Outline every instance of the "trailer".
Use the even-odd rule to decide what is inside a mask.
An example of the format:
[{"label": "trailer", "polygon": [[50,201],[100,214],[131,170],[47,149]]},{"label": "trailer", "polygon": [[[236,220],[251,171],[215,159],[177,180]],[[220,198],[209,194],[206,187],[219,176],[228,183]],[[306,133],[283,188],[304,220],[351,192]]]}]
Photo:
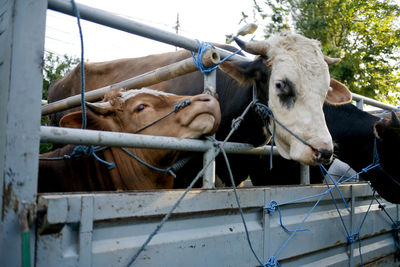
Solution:
[{"label": "trailer", "polygon": [[[124,146],[160,147],[205,152],[204,163],[213,158],[215,149],[211,141],[189,140],[94,131],[89,134],[82,130],[63,130],[52,127],[40,126],[42,77],[46,12],[47,8],[72,15],[73,9],[70,1],[56,0],[4,0],[0,6],[0,79],[1,83],[0,98],[0,186],[2,196],[0,200],[1,221],[0,228],[0,266],[194,266],[275,266],[279,263],[284,266],[398,266],[399,206],[378,199],[366,182],[346,183],[328,188],[324,185],[310,185],[304,168],[303,185],[233,188],[214,188],[213,163],[204,171],[203,188],[188,190],[168,190],[86,193],[37,194],[37,181],[39,146],[40,141],[81,144],[98,144],[113,145],[124,134]],[[105,11],[78,5],[82,18],[94,22],[197,52],[198,45],[196,41],[119,17]],[[227,153],[270,154],[270,147],[253,148],[249,145],[232,143],[226,146]],[[353,98],[387,109],[394,107],[358,96]],[[208,87],[212,87],[215,77],[212,73],[205,77]],[[231,56],[229,52],[217,49],[220,58]],[[247,60],[236,54],[235,59]]]}]

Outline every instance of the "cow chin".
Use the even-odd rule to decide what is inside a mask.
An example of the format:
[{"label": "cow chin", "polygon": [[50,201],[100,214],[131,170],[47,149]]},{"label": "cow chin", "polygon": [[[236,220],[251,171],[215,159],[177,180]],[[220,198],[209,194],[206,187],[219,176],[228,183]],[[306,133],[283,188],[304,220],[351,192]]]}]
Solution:
[{"label": "cow chin", "polygon": [[218,127],[218,125],[214,116],[210,114],[206,113],[203,113],[198,115],[190,122],[188,126],[189,132],[188,132],[181,137],[184,138],[198,138],[204,135],[213,135],[216,131]]}]

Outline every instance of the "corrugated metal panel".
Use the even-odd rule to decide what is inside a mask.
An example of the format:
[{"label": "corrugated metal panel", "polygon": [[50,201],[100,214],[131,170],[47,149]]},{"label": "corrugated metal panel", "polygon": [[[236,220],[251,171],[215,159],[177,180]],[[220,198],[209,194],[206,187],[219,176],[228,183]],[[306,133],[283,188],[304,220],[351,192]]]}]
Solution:
[{"label": "corrugated metal panel", "polygon": [[[43,195],[39,197],[39,204],[48,210],[44,222],[46,232],[38,236],[37,266],[79,266],[79,238],[88,238],[91,234],[92,248],[91,258],[86,255],[84,259],[91,260],[92,266],[125,266],[168,211],[183,192],[182,190],[167,190],[155,192],[141,192],[57,195]],[[254,266],[258,265],[249,248],[232,189],[219,190],[194,190],[189,193],[180,206],[135,262],[134,266]],[[330,197],[326,196],[303,225],[311,231],[298,232],[278,257],[278,261],[285,266],[338,266],[348,265],[349,255],[346,234]],[[290,235],[280,227],[278,211],[270,215],[261,208],[273,199],[279,203],[326,191],[326,186],[305,186],[274,187],[262,188],[243,188],[238,191],[253,246],[258,256],[264,261],[276,253]],[[390,220],[374,203],[361,231],[362,245],[361,249],[364,263],[386,259],[386,264],[391,261],[394,248]],[[283,222],[288,229],[295,229],[317,200],[312,199],[281,207]],[[353,184],[353,192],[356,197],[353,221],[355,230],[359,226],[371,200],[371,192],[367,184]],[[93,200],[93,229],[80,234],[81,218],[90,217],[82,213],[82,203],[88,203],[88,197]],[[351,214],[342,204],[338,205],[349,230],[351,223]],[[351,189],[349,184],[340,187],[347,201],[351,200]],[[393,218],[397,219],[397,205],[387,204],[386,209]],[[354,263],[359,265],[358,243],[354,243]],[[339,195],[335,193],[335,198],[340,199]]]}]

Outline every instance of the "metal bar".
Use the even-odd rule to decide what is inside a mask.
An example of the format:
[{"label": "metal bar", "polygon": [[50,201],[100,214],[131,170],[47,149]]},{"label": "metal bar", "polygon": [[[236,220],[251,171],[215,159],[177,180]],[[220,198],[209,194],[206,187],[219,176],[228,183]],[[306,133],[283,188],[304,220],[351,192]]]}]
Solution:
[{"label": "metal bar", "polygon": [[300,164],[300,184],[302,184],[306,185],[310,184],[310,170],[308,165]]},{"label": "metal bar", "polygon": [[211,71],[211,72],[204,75],[204,90],[205,92],[209,92],[211,95],[215,96],[216,92],[216,70]]},{"label": "metal bar", "polygon": [[[216,95],[216,70],[214,70],[209,73],[204,74],[204,93],[208,93],[214,96]],[[215,161],[209,165],[206,169],[203,175],[203,188],[214,188],[215,186]],[[207,151],[203,156],[203,166],[204,166],[210,161],[215,158],[215,152],[214,148],[212,148]]]},{"label": "metal bar", "polygon": [[34,243],[36,236],[34,226],[28,224],[30,240],[26,240],[27,231],[22,236],[24,242],[22,242],[18,217],[24,215],[24,207],[29,207],[30,211],[34,212],[36,207],[39,139],[40,111],[43,79],[42,74],[47,0],[28,1],[19,0],[15,1],[1,1],[0,8],[0,119],[0,190],[1,194],[0,207],[0,266],[21,266],[22,243],[26,244],[30,241],[30,251],[26,251],[24,258],[29,257],[33,264],[36,247]]},{"label": "metal bar", "polygon": [[[351,205],[350,224],[350,234],[352,235],[354,234],[354,230],[355,210],[355,197],[353,185],[350,186],[351,200]],[[355,266],[354,259],[354,243],[350,243],[349,247],[350,251],[349,256],[349,267],[353,267]]]},{"label": "metal bar", "polygon": [[92,266],[92,240],[94,212],[94,200],[93,196],[83,196],[81,199],[81,213],[79,233],[79,266],[85,267],[86,266]]},{"label": "metal bar", "polygon": [[[148,148],[169,149],[201,152],[205,152],[213,147],[213,142],[209,141],[177,138],[171,137],[155,136],[136,134],[87,130],[45,126],[40,126],[40,136],[42,142],[50,142],[64,144],[98,145],[144,148]],[[238,154],[249,154],[253,155],[257,154],[266,155],[270,155],[271,146],[253,147],[252,145],[246,144],[228,142],[224,147],[227,153]],[[279,155],[276,149],[274,149],[274,155]]]},{"label": "metal bar", "polygon": [[[205,169],[203,176],[203,183],[202,188],[206,188],[208,189],[215,188],[215,161],[213,161],[209,166],[209,167]],[[203,166],[205,166],[209,162],[215,158],[215,150],[214,148],[210,148],[205,154],[204,152],[203,161]]]},{"label": "metal bar", "polygon": [[360,99],[356,101],[356,105],[358,109],[363,110],[364,102],[364,100],[362,99]]},{"label": "metal bar", "polygon": [[[81,18],[105,26],[137,35],[154,40],[183,48],[192,51],[197,52],[199,45],[197,41],[180,35],[143,24],[114,14],[110,12],[80,4],[77,4]],[[56,0],[48,0],[48,8],[60,12],[73,16],[73,9],[70,1]],[[220,53],[222,59],[232,54],[231,52],[218,48],[215,49]],[[235,55],[231,57],[232,60],[251,61],[251,59],[239,55]]]},{"label": "metal bar", "polygon": [[[97,101],[104,97],[105,93],[111,90],[119,88],[126,88],[130,89],[135,88],[140,88],[148,86],[180,76],[198,70],[194,64],[192,58],[189,58],[163,67],[162,67],[129,79],[85,93],[85,101],[91,102],[93,101]],[[69,109],[81,105],[81,95],[79,94],[46,105],[42,107],[42,116],[47,115],[52,113]],[[218,63],[220,59],[218,54],[213,48],[204,53],[203,58],[203,66],[210,67]]]},{"label": "metal bar", "polygon": [[396,110],[397,108],[397,107],[392,105],[383,103],[375,100],[358,94],[352,93],[353,100],[358,101],[363,100],[363,103],[366,104],[380,108],[388,110]]}]

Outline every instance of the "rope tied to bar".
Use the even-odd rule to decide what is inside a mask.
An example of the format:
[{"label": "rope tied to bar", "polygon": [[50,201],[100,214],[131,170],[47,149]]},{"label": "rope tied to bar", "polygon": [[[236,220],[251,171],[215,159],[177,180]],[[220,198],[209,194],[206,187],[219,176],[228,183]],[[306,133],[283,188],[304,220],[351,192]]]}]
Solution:
[{"label": "rope tied to bar", "polygon": [[93,156],[96,160],[108,166],[109,171],[110,170],[116,167],[114,162],[108,162],[102,159],[98,156],[96,155],[94,147],[92,145],[88,146],[84,146],[80,145],[75,147],[72,153],[68,155],[64,155],[63,159],[68,159],[84,157],[86,156],[87,157]]},{"label": "rope tied to bar", "polygon": [[[240,49],[232,53],[228,56],[221,60],[220,61],[220,62],[215,65],[210,67],[206,67],[203,65],[203,61],[202,61],[204,53],[209,49],[211,48],[215,49],[214,45],[208,42],[200,41],[196,39],[196,40],[198,44],[197,57],[194,52],[190,52],[193,59],[193,61],[196,67],[204,74],[208,73],[216,69],[220,64],[229,59],[235,55],[243,51]],[[253,40],[255,36],[253,36],[250,41],[252,41]]]}]

